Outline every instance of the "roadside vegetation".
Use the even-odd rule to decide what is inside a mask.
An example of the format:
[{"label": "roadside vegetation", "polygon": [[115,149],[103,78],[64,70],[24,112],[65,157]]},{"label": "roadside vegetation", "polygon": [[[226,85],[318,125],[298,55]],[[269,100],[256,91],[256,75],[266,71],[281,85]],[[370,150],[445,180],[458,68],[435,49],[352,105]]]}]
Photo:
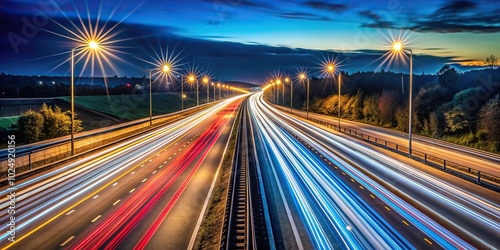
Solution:
[{"label": "roadside vegetation", "polygon": [[[66,111],[64,112],[57,106],[53,107],[43,104],[39,111],[29,110],[23,113],[19,118],[16,125],[13,126],[17,130],[17,134],[20,142],[26,144],[54,138],[69,135],[71,131],[71,123],[70,112]],[[75,117],[74,124],[75,132],[79,132],[83,130],[81,123],[81,120],[76,119],[76,114]]]}]

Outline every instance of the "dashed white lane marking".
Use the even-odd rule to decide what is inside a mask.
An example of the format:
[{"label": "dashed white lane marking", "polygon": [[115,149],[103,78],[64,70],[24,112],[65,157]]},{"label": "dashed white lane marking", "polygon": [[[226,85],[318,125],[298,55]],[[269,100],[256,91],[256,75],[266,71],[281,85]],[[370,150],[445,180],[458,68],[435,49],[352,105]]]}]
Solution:
[{"label": "dashed white lane marking", "polygon": [[59,246],[62,247],[63,247],[68,243],[74,238],[76,237],[74,236],[72,236],[70,237]]},{"label": "dashed white lane marking", "polygon": [[99,215],[91,221],[92,223],[98,220],[102,215]]},{"label": "dashed white lane marking", "polygon": [[133,188],[133,189],[128,192],[131,193],[135,191],[135,188]]},{"label": "dashed white lane marking", "polygon": [[74,210],[69,211],[66,215],[70,215],[72,213],[76,211]]},{"label": "dashed white lane marking", "polygon": [[122,200],[120,199],[118,200],[112,204],[114,206],[120,202]]}]

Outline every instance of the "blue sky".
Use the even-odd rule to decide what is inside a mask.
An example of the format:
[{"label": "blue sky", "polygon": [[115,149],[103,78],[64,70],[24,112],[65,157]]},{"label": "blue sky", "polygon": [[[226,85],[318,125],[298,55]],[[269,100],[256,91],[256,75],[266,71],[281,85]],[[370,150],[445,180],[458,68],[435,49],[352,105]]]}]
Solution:
[{"label": "blue sky", "polygon": [[[11,23],[2,27],[2,46],[8,49],[1,54],[13,60],[0,64],[0,72],[17,73],[28,65],[33,70],[25,74],[65,74],[68,68],[52,69],[64,58],[49,57],[55,61],[40,63],[39,58],[57,53],[58,49],[44,47],[60,43],[60,52],[64,51],[66,45],[64,39],[45,31],[47,30],[62,34],[68,32],[52,24],[54,20],[73,30],[69,21],[81,16],[85,22],[90,15],[92,22],[99,16],[101,25],[110,18],[110,23],[121,22],[114,31],[118,31],[117,39],[126,39],[116,45],[126,53],[118,56],[123,60],[118,62],[113,74],[126,75],[144,75],[142,62],[133,63],[131,58],[147,58],[161,47],[175,48],[176,53],[181,53],[182,63],[189,64],[196,62],[199,68],[209,68],[221,77],[238,80],[259,81],[276,71],[291,71],[293,67],[317,68],[323,57],[350,58],[343,61],[343,70],[350,71],[379,69],[381,60],[376,61],[388,48],[388,37],[401,34],[409,38],[407,46],[412,48],[415,55],[416,72],[435,73],[445,63],[456,63],[459,69],[466,70],[468,64],[476,64],[491,54],[500,55],[500,2],[491,0],[483,1],[462,0],[456,1],[411,1],[389,0],[358,1],[281,1],[240,0],[144,1],[83,1],[57,0],[48,1],[26,0],[5,0],[0,7],[2,23]],[[31,21],[39,13],[46,13],[51,19],[28,43],[19,43],[17,53],[7,35],[13,33],[22,36],[24,17]],[[237,54],[246,49],[250,53],[235,58],[230,55],[236,50]],[[51,12],[50,8],[57,5],[61,10]],[[404,71],[404,66],[393,69]]]}]

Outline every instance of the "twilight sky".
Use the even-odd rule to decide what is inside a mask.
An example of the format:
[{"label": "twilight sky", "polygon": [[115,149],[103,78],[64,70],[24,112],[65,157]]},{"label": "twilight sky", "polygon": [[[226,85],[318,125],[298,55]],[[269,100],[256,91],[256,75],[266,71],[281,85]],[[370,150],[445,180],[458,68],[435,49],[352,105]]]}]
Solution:
[{"label": "twilight sky", "polygon": [[70,33],[89,27],[89,16],[93,27],[98,24],[99,30],[107,23],[102,34],[116,25],[108,35],[107,48],[109,63],[103,59],[102,69],[97,59],[85,65],[85,59],[77,62],[76,71],[84,75],[104,75],[113,75],[142,76],[148,74],[157,55],[168,53],[176,55],[177,70],[182,73],[185,68],[207,70],[215,77],[227,80],[239,80],[260,83],[278,72],[295,74],[298,68],[307,70],[312,74],[319,74],[321,61],[334,57],[341,65],[341,69],[349,72],[385,69],[407,72],[407,67],[401,64],[382,64],[381,57],[389,47],[389,37],[407,37],[407,47],[414,51],[414,72],[436,73],[445,63],[453,63],[460,70],[468,70],[491,54],[500,55],[500,2],[496,0],[429,1],[383,0],[362,1],[358,0],[312,1],[209,0],[127,1],[108,0],[104,1],[36,0],[3,0],[0,6],[1,58],[0,71],[13,74],[69,75],[69,50],[80,44],[67,38],[76,36]]}]

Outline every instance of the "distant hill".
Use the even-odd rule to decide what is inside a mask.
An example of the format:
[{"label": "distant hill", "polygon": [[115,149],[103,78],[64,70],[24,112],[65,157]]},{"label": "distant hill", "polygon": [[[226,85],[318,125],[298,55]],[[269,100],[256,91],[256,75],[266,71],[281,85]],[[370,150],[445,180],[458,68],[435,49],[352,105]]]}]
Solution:
[{"label": "distant hill", "polygon": [[232,86],[240,88],[251,88],[260,87],[260,85],[255,85],[257,84],[250,83],[239,81],[226,81],[224,82]]}]

